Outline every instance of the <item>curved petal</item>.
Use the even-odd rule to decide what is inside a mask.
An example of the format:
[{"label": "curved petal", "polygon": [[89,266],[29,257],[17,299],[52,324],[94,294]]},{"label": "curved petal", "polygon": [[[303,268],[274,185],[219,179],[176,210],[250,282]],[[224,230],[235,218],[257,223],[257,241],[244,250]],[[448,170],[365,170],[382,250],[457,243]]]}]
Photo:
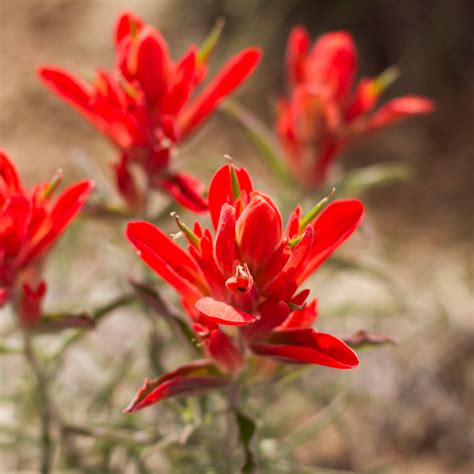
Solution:
[{"label": "curved petal", "polygon": [[357,53],[355,45],[351,35],[345,31],[333,32],[321,36],[315,43],[308,59],[308,63],[307,76],[309,81],[315,83],[324,88],[327,88],[331,98],[340,103],[344,102],[352,86],[356,69],[357,61]]},{"label": "curved petal", "polygon": [[413,115],[427,114],[433,112],[435,109],[435,105],[433,101],[427,98],[413,95],[414,96],[406,96],[394,99],[388,102],[372,115],[367,125],[367,130],[371,131],[388,125],[394,122]]},{"label": "curved petal", "polygon": [[207,337],[203,338],[203,343],[209,354],[224,371],[232,373],[240,369],[244,365],[244,361],[232,338],[219,329],[214,329]]},{"label": "curved petal", "polygon": [[169,81],[170,67],[170,62],[167,44],[159,32],[151,28],[144,28],[140,34],[138,41],[138,48],[136,54],[136,70],[132,75],[138,81],[142,87],[148,102],[151,107],[158,106],[166,94]]},{"label": "curved petal", "polygon": [[207,319],[218,324],[237,326],[246,325],[255,322],[258,318],[256,315],[250,314],[224,302],[216,300],[211,297],[203,297],[196,302],[195,306]]},{"label": "curved petal", "polygon": [[281,330],[296,328],[303,328],[310,327],[314,323],[317,318],[317,301],[318,300],[314,299],[303,308],[299,310],[295,310],[291,312],[288,318],[276,329]]},{"label": "curved petal", "polygon": [[225,96],[229,95],[236,88],[251,74],[257,65],[262,54],[258,48],[248,48],[231,59],[222,69],[190,107],[184,112],[183,116],[179,119],[180,125],[181,137],[185,137],[211,114]]},{"label": "curved petal", "polygon": [[257,355],[270,357],[285,363],[314,364],[326,366],[341,369],[349,369],[357,367],[359,361],[355,352],[342,341],[334,336],[328,334],[316,332],[314,329],[298,329],[283,331],[277,331],[271,334],[267,341],[263,343],[251,344],[251,350]]},{"label": "curved petal", "polygon": [[115,30],[115,43],[117,47],[124,38],[138,34],[138,33],[144,25],[144,22],[135,14],[131,12],[125,11],[120,14],[120,15],[116,23]]},{"label": "curved petal", "polygon": [[180,247],[176,244],[165,234],[159,229],[147,222],[141,221],[136,221],[128,224],[126,231],[126,237],[135,249],[139,257],[146,263],[166,281],[171,285],[184,297],[193,300],[197,299],[202,295],[201,284],[202,284],[200,271],[194,260]]},{"label": "curved petal", "polygon": [[83,112],[88,110],[91,93],[91,89],[89,85],[70,74],[66,71],[59,68],[49,67],[43,67],[38,70],[38,74],[43,83],[51,90],[71,105]]},{"label": "curved petal", "polygon": [[[0,199],[2,195],[6,190],[9,194],[14,193],[21,191],[21,183],[19,175],[17,170],[13,163],[4,152],[0,149],[0,179],[1,177],[0,186]],[[0,200],[0,207],[3,204]]]},{"label": "curved petal", "polygon": [[271,199],[262,193],[254,192],[250,201],[241,214],[236,223],[236,240],[240,248],[242,259],[248,264],[252,271],[256,274],[258,270],[266,265],[280,242],[282,237],[282,218],[278,209]]},{"label": "curved petal", "polygon": [[[217,229],[220,217],[221,209],[224,203],[228,203],[234,206],[234,200],[232,196],[231,165],[227,164],[217,170],[212,179],[210,184],[208,193],[209,209],[214,228]],[[234,167],[241,193],[248,196],[252,192],[253,188],[249,174],[244,167],[239,169]]]},{"label": "curved petal", "polygon": [[166,179],[159,180],[160,187],[164,189],[182,206],[194,212],[199,213],[206,212],[208,208],[207,201],[203,195],[204,187],[200,181],[192,176],[184,173],[176,173]]},{"label": "curved petal", "polygon": [[130,404],[124,411],[128,413],[132,413],[158,402],[163,399],[175,396],[185,396],[194,395],[215,389],[223,387],[229,383],[229,379],[221,375],[213,363],[205,360],[199,360],[167,373],[157,379],[151,381],[147,379],[142,387],[137,393]]},{"label": "curved petal", "polygon": [[214,251],[215,259],[225,278],[228,278],[233,274],[235,261],[235,209],[230,205],[226,203],[221,207],[221,212],[219,222],[216,233]]},{"label": "curved petal", "polygon": [[48,217],[48,224],[50,227],[49,231],[29,249],[27,253],[22,255],[20,260],[22,265],[26,265],[35,257],[45,252],[49,247],[59,236],[72,220],[84,205],[88,197],[94,186],[93,182],[89,180],[85,180],[75,184],[66,189],[58,196]]},{"label": "curved petal", "polygon": [[364,213],[364,205],[358,200],[337,200],[327,206],[311,225],[314,230],[314,238],[308,263],[304,267],[302,271],[298,276],[297,280],[300,284],[315,271],[359,226],[362,220]]},{"label": "curved petal", "polygon": [[266,300],[259,309],[260,319],[242,329],[247,340],[258,340],[267,337],[269,333],[287,319],[290,312],[288,305],[283,301],[274,302],[276,301]]},{"label": "curved petal", "polygon": [[304,82],[306,75],[306,65],[305,63],[307,54],[309,49],[310,41],[308,33],[304,27],[296,26],[291,30],[288,41],[286,54],[287,68],[287,74],[288,82],[293,86],[302,82]]}]

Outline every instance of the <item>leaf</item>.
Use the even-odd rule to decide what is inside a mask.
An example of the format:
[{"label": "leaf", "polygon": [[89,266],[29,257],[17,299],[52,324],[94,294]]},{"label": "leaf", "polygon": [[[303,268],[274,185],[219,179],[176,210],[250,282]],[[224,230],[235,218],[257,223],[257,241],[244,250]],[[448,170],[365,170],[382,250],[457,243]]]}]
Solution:
[{"label": "leaf", "polygon": [[34,328],[34,332],[45,333],[57,332],[68,329],[82,329],[89,330],[95,328],[96,324],[94,318],[89,314],[84,312],[82,313],[74,314],[70,313],[50,314],[43,315]]},{"label": "leaf", "polygon": [[389,336],[382,335],[374,333],[370,333],[365,330],[360,330],[350,336],[342,338],[343,341],[351,347],[359,349],[383,344],[397,344],[397,339],[393,337]]},{"label": "leaf", "polygon": [[254,420],[237,409],[235,412],[236,421],[239,429],[239,439],[244,451],[245,460],[240,472],[244,474],[253,474],[257,472],[257,465],[254,453],[250,445],[253,437],[256,431],[256,424]]},{"label": "leaf", "polygon": [[346,172],[342,180],[335,185],[339,195],[348,196],[352,196],[357,195],[367,190],[372,188],[389,184],[399,181],[406,181],[413,175],[411,167],[400,163],[382,163]]},{"label": "leaf", "polygon": [[199,63],[201,64],[205,63],[217,45],[221,36],[222,31],[225,25],[225,19],[221,17],[216,20],[215,24],[207,36],[202,43],[199,49],[197,58]]},{"label": "leaf", "polygon": [[222,111],[235,120],[243,129],[261,156],[267,163],[270,168],[275,175],[284,182],[288,182],[289,174],[282,164],[282,159],[280,152],[271,132],[255,115],[233,100],[227,99],[220,107]]},{"label": "leaf", "polygon": [[196,337],[193,331],[185,321],[171,310],[162,298],[158,291],[144,283],[133,280],[130,280],[130,283],[135,290],[142,299],[151,306],[155,313],[163,318],[168,324],[179,341],[185,343],[194,355],[200,355],[202,351],[197,345]]}]

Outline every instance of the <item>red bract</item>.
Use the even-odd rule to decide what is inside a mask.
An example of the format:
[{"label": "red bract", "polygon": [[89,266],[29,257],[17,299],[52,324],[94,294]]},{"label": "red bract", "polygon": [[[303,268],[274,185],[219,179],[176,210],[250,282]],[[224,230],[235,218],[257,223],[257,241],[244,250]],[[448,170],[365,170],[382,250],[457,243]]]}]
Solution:
[{"label": "red bract", "polygon": [[[191,319],[193,328],[211,362],[212,372],[206,364],[205,378],[196,376],[194,365],[188,374],[184,367],[153,382],[148,382],[127,410],[135,411],[167,396],[185,394],[191,391],[215,388],[218,379],[227,384],[232,375],[244,367],[246,355],[253,354],[288,363],[318,364],[341,369],[349,369],[358,365],[357,356],[345,343],[333,336],[319,332],[311,326],[317,317],[315,300],[306,305],[309,290],[299,289],[304,282],[358,227],[363,216],[363,204],[356,200],[342,200],[333,202],[318,215],[314,212],[302,218],[299,206],[294,210],[285,229],[278,208],[266,194],[254,190],[246,170],[227,165],[219,169],[213,178],[209,190],[209,208],[215,232],[202,228],[196,223],[192,231],[178,219],[178,224],[189,242],[188,251],[184,250],[159,229],[147,222],[130,222],[126,231],[127,238],[142,259],[180,294],[183,305]],[[211,385],[206,385],[209,376],[212,380]],[[236,327],[231,331],[225,331],[230,326]]]},{"label": "red bract", "polygon": [[24,190],[17,172],[13,164],[4,153],[0,152],[0,306],[11,300],[17,304],[22,323],[26,328],[34,325],[41,313],[41,303],[46,291],[46,286],[40,277],[39,267],[45,254],[75,216],[84,204],[93,186],[92,181],[83,181],[69,187],[53,200],[52,195],[62,179],[59,173],[51,181],[36,186],[30,191]]},{"label": "red bract", "polygon": [[396,121],[413,115],[431,113],[435,107],[431,100],[417,96],[405,96],[391,100],[379,109],[374,111],[381,94],[394,78],[393,72],[388,70],[376,78],[363,78],[358,84],[354,85],[357,62],[357,54],[355,45],[349,33],[343,31],[324,34],[311,46],[307,31],[301,27],[295,27],[288,38],[287,53],[288,98],[280,100],[278,104],[277,131],[280,140],[285,150],[289,165],[296,178],[306,187],[311,188],[325,182],[335,157],[356,138],[386,126]]},{"label": "red bract", "polygon": [[232,58],[196,97],[194,93],[207,74],[206,62],[210,51],[200,54],[195,46],[191,46],[185,54],[175,62],[171,59],[167,43],[158,31],[131,13],[123,13],[119,18],[116,26],[115,43],[117,59],[116,69],[110,73],[99,69],[92,85],[61,69],[44,67],[39,72],[40,77],[49,88],[78,111],[117,146],[121,152],[120,161],[115,165],[116,179],[118,190],[132,208],[143,206],[144,190],[140,191],[130,170],[133,165],[137,165],[144,171],[148,186],[166,191],[184,206],[198,212],[207,209],[202,186],[198,181],[184,173],[177,173],[170,170],[170,162],[177,144],[185,139],[210,116],[222,100],[236,88],[253,72],[260,58],[260,51],[255,48],[248,48]]}]

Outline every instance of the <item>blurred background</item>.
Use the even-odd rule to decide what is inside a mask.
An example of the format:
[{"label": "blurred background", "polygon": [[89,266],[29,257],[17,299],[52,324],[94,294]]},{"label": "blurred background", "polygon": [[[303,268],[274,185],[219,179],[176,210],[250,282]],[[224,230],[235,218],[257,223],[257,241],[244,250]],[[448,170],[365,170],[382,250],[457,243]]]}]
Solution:
[{"label": "blurred background", "polygon": [[[395,63],[403,73],[386,94],[385,99],[409,93],[427,95],[437,102],[437,111],[431,116],[416,118],[390,128],[346,151],[341,161],[349,169],[381,162],[399,161],[414,167],[414,177],[408,182],[396,183],[366,193],[363,198],[368,210],[364,235],[358,235],[341,251],[358,263],[353,266],[334,264],[319,273],[312,288],[320,303],[320,328],[341,335],[366,327],[396,337],[400,343],[363,353],[360,368],[348,374],[315,368],[277,393],[263,416],[264,455],[271,460],[285,436],[296,431],[287,467],[270,463],[264,472],[324,472],[328,470],[399,473],[468,473],[474,471],[474,334],[472,288],[473,158],[474,63],[472,59],[472,1],[346,0],[0,0],[0,145],[18,166],[27,184],[49,178],[59,166],[71,182],[85,173],[77,167],[77,155],[86,156],[110,177],[109,164],[115,158],[113,149],[81,117],[49,93],[34,75],[38,65],[57,65],[90,78],[96,66],[113,66],[112,30],[119,11],[130,9],[158,28],[169,42],[174,58],[184,52],[189,43],[200,43],[220,15],[226,19],[224,34],[211,63],[214,69],[245,45],[260,44],[265,52],[260,68],[235,96],[271,127],[275,99],[286,91],[282,65],[288,32],[295,23],[305,25],[314,37],[328,31],[346,29],[353,35],[359,50],[359,75],[375,75]],[[95,385],[99,388],[114,364],[133,354],[131,379],[96,412],[119,420],[121,409],[147,373],[147,366],[136,360],[147,337],[144,319],[124,309],[111,317],[67,356],[58,384],[59,398],[72,405],[72,418],[93,411],[84,400]],[[120,232],[86,223],[61,242],[48,271],[51,291],[47,303],[53,308],[75,305],[82,308],[102,301],[125,282],[130,266],[140,266],[125,246],[124,258]],[[180,153],[178,167],[190,168],[206,182],[227,154],[250,167],[260,185],[269,186],[264,167],[239,127],[219,112]],[[0,361],[0,423],[21,417],[13,397],[25,384],[10,357]],[[18,450],[0,450],[0,472],[28,469],[35,457],[31,445],[18,441]],[[69,244],[81,245],[85,258],[69,259]],[[119,454],[109,462],[110,472],[121,472]],[[171,353],[167,368],[173,368],[176,357]],[[140,423],[151,422],[146,412]]]}]

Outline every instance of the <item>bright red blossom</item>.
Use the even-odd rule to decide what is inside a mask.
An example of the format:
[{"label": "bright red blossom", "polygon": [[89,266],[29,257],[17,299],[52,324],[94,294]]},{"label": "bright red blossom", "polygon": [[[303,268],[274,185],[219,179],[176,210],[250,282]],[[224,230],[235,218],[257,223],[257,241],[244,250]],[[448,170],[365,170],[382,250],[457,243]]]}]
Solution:
[{"label": "bright red blossom", "polygon": [[44,83],[54,92],[78,111],[117,146],[121,153],[120,161],[115,165],[117,187],[130,206],[139,207],[143,204],[144,192],[137,183],[131,171],[133,164],[144,170],[148,186],[168,192],[182,205],[195,211],[204,211],[207,206],[203,193],[203,186],[195,179],[184,173],[175,173],[170,170],[170,162],[176,145],[190,136],[192,132],[208,118],[223,99],[242,83],[254,70],[260,58],[260,51],[255,48],[248,48],[232,58],[200,93],[197,97],[192,98],[196,89],[207,76],[206,63],[209,51],[201,55],[193,45],[176,63],[171,59],[167,43],[158,31],[132,13],[123,13],[118,19],[115,32],[116,68],[111,72],[98,70],[94,84],[89,84],[61,69],[46,67],[40,69],[39,74]]},{"label": "bright red blossom", "polygon": [[295,176],[301,183],[310,188],[326,181],[335,157],[356,138],[384,127],[396,121],[413,115],[431,113],[434,108],[433,102],[426,98],[413,95],[392,99],[378,110],[374,111],[381,94],[393,79],[388,72],[376,78],[363,78],[358,84],[354,85],[357,64],[357,54],[356,47],[350,34],[344,31],[328,33],[319,37],[311,48],[308,32],[303,27],[295,27],[290,34],[287,47],[288,99],[280,99],[278,104],[277,133],[286,152],[289,165]]},{"label": "bright red blossom", "polygon": [[26,327],[34,325],[41,313],[41,303],[46,291],[46,284],[41,280],[39,268],[45,254],[79,211],[85,202],[93,186],[92,181],[81,181],[69,187],[53,200],[52,195],[60,182],[61,176],[57,175],[53,180],[36,186],[30,191],[24,190],[17,172],[13,164],[4,153],[0,152],[0,306],[9,301],[15,302],[18,306],[22,324]]},{"label": "bright red blossom", "polygon": [[[304,282],[358,227],[363,216],[363,205],[357,200],[335,201],[310,222],[302,221],[300,207],[294,210],[285,229],[278,208],[268,196],[253,189],[250,178],[245,169],[234,169],[230,164],[219,169],[213,178],[209,190],[209,208],[214,228],[214,233],[196,223],[192,231],[179,223],[189,242],[188,252],[184,250],[159,229],[146,222],[133,222],[128,225],[126,235],[140,257],[165,280],[177,290],[192,321],[192,326],[210,361],[186,366],[153,382],[147,382],[127,410],[135,411],[168,396],[209,389],[228,383],[230,376],[244,366],[246,354],[269,357],[287,363],[309,363],[344,369],[354,368],[358,363],[357,356],[345,343],[333,336],[319,332],[311,327],[316,318],[316,301],[305,304],[310,290],[299,289]],[[232,334],[225,330],[225,326],[236,326]]]}]

